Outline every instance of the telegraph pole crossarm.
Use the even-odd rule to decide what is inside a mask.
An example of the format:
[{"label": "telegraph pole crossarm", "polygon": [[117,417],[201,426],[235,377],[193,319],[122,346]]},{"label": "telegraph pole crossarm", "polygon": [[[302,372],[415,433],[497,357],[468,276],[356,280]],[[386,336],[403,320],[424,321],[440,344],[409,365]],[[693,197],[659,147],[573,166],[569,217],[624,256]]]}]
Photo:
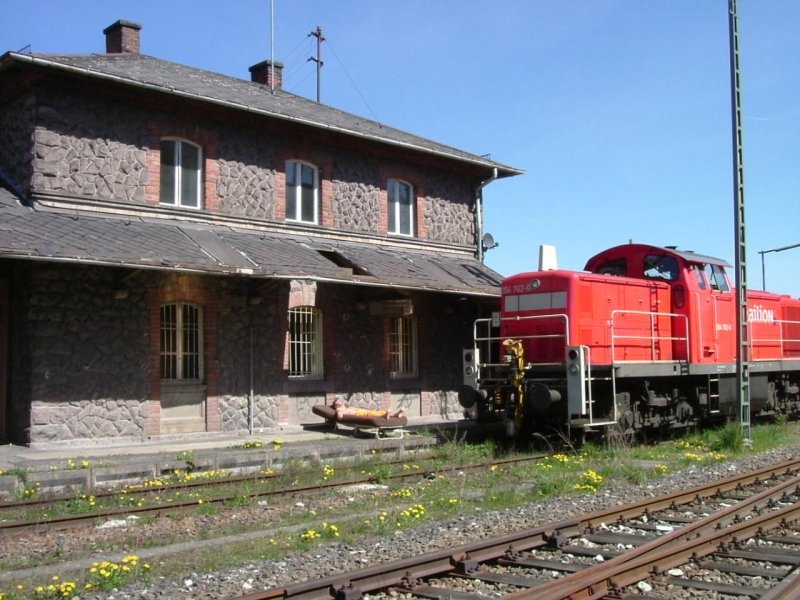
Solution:
[{"label": "telegraph pole crossarm", "polygon": [[320,89],[320,80],[321,68],[324,63],[321,58],[321,45],[326,39],[323,34],[322,27],[317,26],[316,30],[309,33],[309,36],[314,36],[316,39],[316,57],[309,57],[308,61],[314,61],[316,64],[316,100],[318,104],[321,98]]}]

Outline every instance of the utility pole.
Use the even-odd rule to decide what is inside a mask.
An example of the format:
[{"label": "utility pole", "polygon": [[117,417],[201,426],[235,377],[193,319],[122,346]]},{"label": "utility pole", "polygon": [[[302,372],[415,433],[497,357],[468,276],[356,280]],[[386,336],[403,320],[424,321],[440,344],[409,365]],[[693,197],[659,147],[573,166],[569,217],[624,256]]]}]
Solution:
[{"label": "utility pole", "polygon": [[761,256],[762,284],[762,290],[766,291],[765,273],[765,269],[764,254],[769,253],[773,253],[780,252],[800,247],[800,243],[778,248],[758,251]]},{"label": "utility pole", "polygon": [[317,26],[316,30],[309,33],[309,36],[313,36],[317,38],[316,47],[316,57],[310,56],[308,60],[316,62],[316,101],[320,103],[320,76],[321,68],[324,64],[321,58],[321,44],[326,39],[323,34],[321,27]]},{"label": "utility pole", "polygon": [[743,147],[743,133],[738,33],[738,17],[736,0],[729,0],[729,28],[732,117],[734,194],[735,228],[735,260],[737,296],[737,313],[736,317],[737,333],[737,394],[740,408],[741,430],[746,442],[750,443],[751,426],[750,417],[750,399],[749,376],[750,342],[747,315],[747,291],[744,180]]}]

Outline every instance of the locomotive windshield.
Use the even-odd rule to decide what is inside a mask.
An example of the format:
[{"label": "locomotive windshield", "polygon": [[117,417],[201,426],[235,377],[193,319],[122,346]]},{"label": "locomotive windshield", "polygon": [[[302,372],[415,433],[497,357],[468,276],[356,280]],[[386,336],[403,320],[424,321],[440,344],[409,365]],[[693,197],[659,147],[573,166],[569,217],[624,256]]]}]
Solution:
[{"label": "locomotive windshield", "polygon": [[675,257],[671,256],[653,255],[646,255],[644,262],[644,269],[643,273],[646,278],[659,279],[663,279],[669,281],[676,281],[679,277],[679,272],[678,263]]}]

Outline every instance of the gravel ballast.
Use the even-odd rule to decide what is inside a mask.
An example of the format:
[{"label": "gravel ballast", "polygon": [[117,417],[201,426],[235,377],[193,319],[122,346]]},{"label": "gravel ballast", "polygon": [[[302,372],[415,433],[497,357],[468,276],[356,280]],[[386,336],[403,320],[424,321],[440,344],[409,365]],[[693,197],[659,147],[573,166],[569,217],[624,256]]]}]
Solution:
[{"label": "gravel ballast", "polygon": [[471,515],[391,533],[382,538],[365,539],[353,544],[333,542],[320,545],[306,552],[289,555],[280,560],[253,562],[234,568],[209,573],[191,572],[174,579],[159,578],[157,561],[153,563],[155,577],[151,583],[135,582],[124,590],[100,593],[83,593],[80,597],[88,599],[111,598],[118,600],[131,599],[200,598],[204,599],[234,597],[255,591],[337,574],[374,564],[462,545],[485,538],[543,525],[616,505],[620,505],[705,484],[709,482],[773,465],[799,456],[800,444],[741,458],[737,460],[684,468],[648,485],[638,485],[630,483],[610,483],[593,494],[564,496],[511,509],[496,511],[474,511]]}]

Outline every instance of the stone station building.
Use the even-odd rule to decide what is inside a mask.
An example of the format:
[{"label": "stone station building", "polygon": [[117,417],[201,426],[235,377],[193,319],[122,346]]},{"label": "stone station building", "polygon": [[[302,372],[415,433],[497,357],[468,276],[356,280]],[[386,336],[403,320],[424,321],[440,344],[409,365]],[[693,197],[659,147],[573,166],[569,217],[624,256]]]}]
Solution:
[{"label": "stone station building", "polygon": [[106,29],[106,53],[89,55],[45,55],[8,52],[0,57],[0,441],[35,446],[105,444],[222,432],[245,434],[316,422],[311,406],[340,399],[367,408],[403,408],[409,416],[458,414],[457,391],[461,383],[461,349],[471,344],[472,320],[496,310],[499,276],[482,263],[482,189],[494,179],[520,174],[519,170],[298,97],[281,89],[281,65],[262,62],[250,68],[250,82],[160,60],[140,53],[140,25],[120,20]]}]

